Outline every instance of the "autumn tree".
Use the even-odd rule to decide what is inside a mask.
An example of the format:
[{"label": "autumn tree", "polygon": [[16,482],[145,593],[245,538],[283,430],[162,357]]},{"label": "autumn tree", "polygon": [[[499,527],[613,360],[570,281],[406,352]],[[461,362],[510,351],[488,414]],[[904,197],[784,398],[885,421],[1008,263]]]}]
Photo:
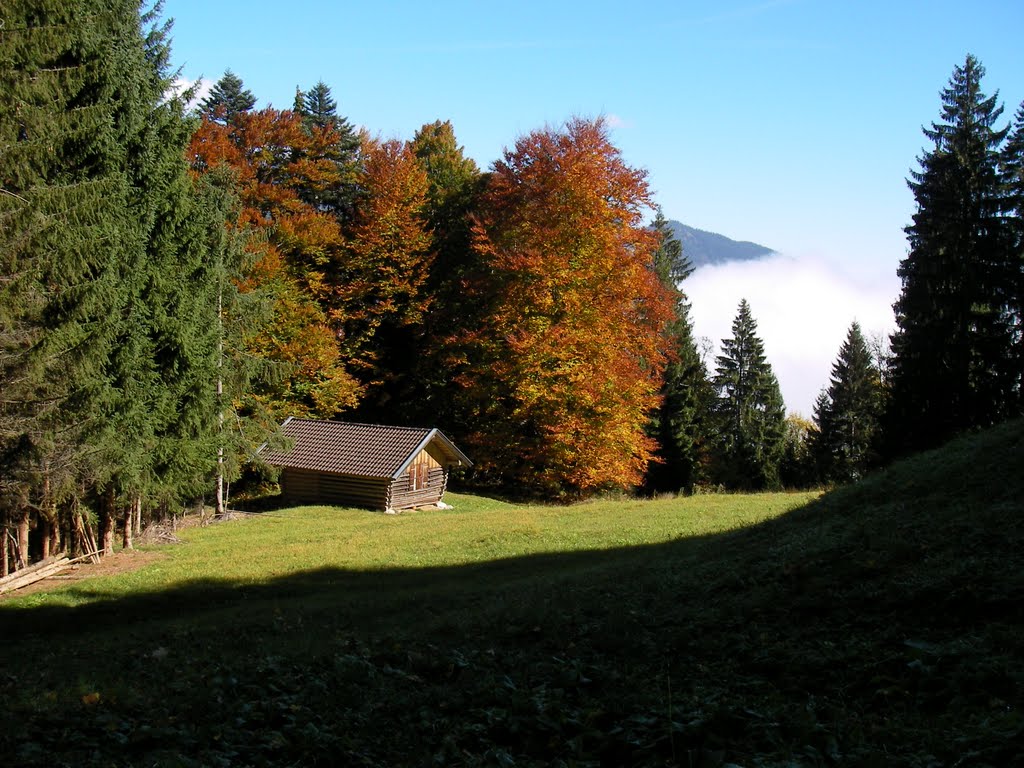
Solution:
[{"label": "autumn tree", "polygon": [[878,435],[882,404],[881,378],[858,323],[853,322],[832,369],[830,385],[815,407],[816,430],[812,446],[821,479],[828,482],[847,482],[859,479],[877,462]]},{"label": "autumn tree", "polygon": [[523,137],[495,163],[483,198],[473,244],[478,266],[465,282],[468,301],[476,313],[450,339],[448,362],[461,389],[459,413],[482,478],[549,495],[580,494],[605,486],[631,486],[641,481],[655,444],[643,431],[657,402],[665,356],[663,329],[672,316],[673,299],[651,267],[659,238],[642,224],[650,199],[644,172],[628,166],[610,140],[606,123],[576,118],[559,130],[540,130]]},{"label": "autumn tree", "polygon": [[288,415],[332,416],[356,403],[360,388],[346,368],[336,341],[341,319],[332,281],[343,258],[344,237],[336,217],[305,202],[299,192],[304,189],[326,189],[339,181],[338,168],[329,155],[335,139],[329,129],[306,131],[298,114],[268,109],[236,115],[230,127],[206,119],[194,135],[189,152],[196,173],[207,173],[220,167],[230,168],[235,177],[241,208],[234,226],[249,229],[250,266],[239,280],[242,289],[273,296],[274,312],[261,331],[245,335],[248,351],[277,366],[278,376],[266,378],[248,394],[247,405],[280,420]]},{"label": "autumn tree", "polygon": [[467,273],[477,261],[471,246],[471,222],[484,179],[474,161],[466,156],[449,121],[437,121],[423,125],[416,133],[408,146],[426,173],[428,185],[423,213],[432,241],[433,259],[424,289],[432,301],[424,316],[423,330],[425,345],[416,353],[414,377],[421,387],[417,395],[404,403],[403,411],[419,423],[440,423],[450,427],[456,422],[451,413],[454,397],[454,384],[444,362],[447,352],[447,338],[453,329],[475,310],[468,306],[464,283]]},{"label": "autumn tree", "polygon": [[778,382],[766,357],[763,343],[757,334],[757,325],[745,298],[740,303],[732,328],[732,337],[722,341],[722,354],[718,356],[714,385],[718,393],[717,410],[717,438],[716,477],[729,488],[757,490],[776,488],[780,485],[779,466],[784,448],[785,410]]},{"label": "autumn tree", "polygon": [[649,466],[645,486],[651,492],[680,491],[690,492],[703,479],[708,459],[710,420],[713,401],[713,394],[704,364],[696,346],[688,299],[679,285],[694,271],[680,243],[672,234],[660,209],[652,226],[661,241],[654,257],[654,269],[663,286],[675,296],[675,316],[667,326],[665,332],[671,354],[664,371],[661,387],[661,402],[652,419],[648,432],[657,442],[656,460]]},{"label": "autumn tree", "polygon": [[894,306],[898,328],[892,339],[891,397],[886,431],[892,453],[931,447],[965,429],[989,425],[1008,415],[1014,383],[1011,361],[1013,321],[1005,300],[1005,287],[1019,282],[1020,262],[1012,255],[1012,235],[1005,216],[1006,200],[999,164],[999,148],[1008,131],[995,125],[1003,112],[996,95],[989,97],[982,92],[983,66],[971,54],[956,69],[942,93],[941,120],[923,131],[933,146],[919,158],[920,169],[911,172],[909,185],[917,202],[912,224],[906,228],[910,250],[898,269],[903,291]]},{"label": "autumn tree", "polygon": [[424,213],[428,184],[427,175],[407,145],[396,140],[382,141],[366,140],[362,152],[361,170],[358,180],[360,195],[352,224],[348,229],[345,258],[332,279],[342,321],[342,346],[357,375],[369,391],[365,412],[372,418],[393,398],[404,399],[408,376],[423,345],[422,325],[429,298],[424,289],[433,259],[432,240]]},{"label": "autumn tree", "polygon": [[794,489],[811,487],[819,481],[813,451],[813,443],[817,432],[814,422],[796,413],[788,413],[785,419],[782,456],[780,461],[779,470],[780,481],[783,487]]}]

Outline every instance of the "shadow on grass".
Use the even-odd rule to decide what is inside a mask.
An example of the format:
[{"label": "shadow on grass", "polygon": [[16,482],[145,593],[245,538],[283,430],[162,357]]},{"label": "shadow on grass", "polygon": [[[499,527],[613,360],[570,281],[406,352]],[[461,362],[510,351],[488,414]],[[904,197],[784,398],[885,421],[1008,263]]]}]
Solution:
[{"label": "shadow on grass", "polygon": [[87,764],[208,765],[652,765],[797,764],[902,765],[953,764],[968,754],[975,765],[1021,765],[1019,745],[1024,733],[1024,547],[1019,480],[996,485],[1010,469],[1019,478],[1019,438],[948,456],[933,469],[921,462],[748,529],[646,546],[529,556],[443,568],[307,571],[257,584],[207,580],[159,592],[98,600],[77,607],[0,605],[0,694],[9,715],[0,726],[0,752],[21,765]]}]

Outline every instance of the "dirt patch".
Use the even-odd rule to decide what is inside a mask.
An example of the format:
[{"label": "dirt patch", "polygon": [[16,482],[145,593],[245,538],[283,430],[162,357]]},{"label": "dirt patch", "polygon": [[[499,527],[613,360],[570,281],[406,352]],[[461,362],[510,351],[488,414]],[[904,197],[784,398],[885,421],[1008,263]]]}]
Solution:
[{"label": "dirt patch", "polygon": [[116,575],[137,570],[149,564],[165,558],[166,553],[154,551],[121,550],[102,558],[97,564],[87,562],[74,564],[57,574],[19,589],[0,594],[0,601],[13,597],[18,597],[49,590],[71,583],[98,576]]},{"label": "dirt patch", "polygon": [[[54,589],[69,583],[99,576],[109,576],[134,571],[166,557],[163,551],[118,550],[114,554],[102,557],[99,563],[84,562],[74,564],[52,577],[44,579],[22,588],[0,594],[0,602],[10,597],[21,596]],[[238,511],[231,511],[221,517],[214,519],[207,515],[190,515],[174,518],[170,522],[151,525],[135,540],[137,544],[145,546],[182,544],[176,533],[184,529],[222,523],[253,516],[252,514]]]}]

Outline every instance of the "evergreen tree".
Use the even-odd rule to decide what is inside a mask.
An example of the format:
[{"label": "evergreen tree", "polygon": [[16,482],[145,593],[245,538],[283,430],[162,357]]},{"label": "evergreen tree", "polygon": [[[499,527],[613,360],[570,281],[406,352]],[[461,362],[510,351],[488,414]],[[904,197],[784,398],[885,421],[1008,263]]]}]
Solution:
[{"label": "evergreen tree", "polygon": [[786,415],[785,424],[784,446],[779,471],[781,484],[786,488],[795,489],[812,487],[817,481],[817,473],[812,449],[816,431],[814,423],[795,412]]},{"label": "evergreen tree", "polygon": [[224,124],[230,124],[237,114],[250,111],[256,103],[256,98],[251,91],[245,88],[242,79],[228,69],[213,87],[207,97],[200,102],[199,107],[200,114],[210,120]]},{"label": "evergreen tree", "polygon": [[139,126],[128,97],[139,84],[136,6],[131,2],[46,2],[15,0],[5,4],[0,39],[0,175],[4,189],[0,197],[0,345],[0,375],[4,398],[0,430],[4,476],[15,486],[7,500],[27,546],[30,509],[43,510],[48,520],[62,497],[81,493],[82,484],[110,474],[90,445],[101,431],[104,409],[112,394],[103,367],[112,351],[124,295],[119,272],[141,240],[131,216],[132,197],[127,148]]},{"label": "evergreen tree", "polygon": [[702,480],[706,462],[708,421],[714,397],[706,370],[697,348],[690,316],[690,304],[678,285],[694,271],[684,254],[681,243],[673,236],[659,207],[653,227],[660,237],[660,245],[654,256],[654,269],[663,285],[676,295],[675,317],[668,325],[665,332],[674,355],[666,365],[661,390],[661,402],[652,419],[648,431],[658,444],[655,461],[649,466],[645,486],[651,492],[679,491],[691,492],[695,484]]},{"label": "evergreen tree", "polygon": [[995,127],[1002,112],[995,95],[986,98],[980,87],[985,68],[971,55],[957,68],[943,93],[941,120],[923,131],[934,146],[919,158],[920,170],[911,172],[910,186],[918,208],[907,231],[910,248],[899,269],[903,292],[894,306],[898,328],[893,337],[892,385],[886,437],[891,451],[899,452],[932,446],[962,430],[992,424],[1007,414],[1012,386],[1009,356],[1012,329],[1004,295],[1006,283],[1014,278],[1009,228],[1004,215],[1005,200],[999,170],[999,148],[1008,130]]},{"label": "evergreen tree", "polygon": [[0,40],[0,58],[13,63],[0,74],[0,102],[12,101],[14,109],[0,108],[0,144],[14,148],[0,156],[0,178],[9,179],[0,198],[3,246],[5,277],[0,310],[13,333],[3,335],[4,418],[3,461],[21,482],[16,497],[37,510],[41,527],[50,527],[58,508],[77,509],[79,501],[99,500],[100,545],[110,552],[117,508],[125,508],[125,546],[130,546],[145,494],[177,499],[197,491],[212,474],[212,444],[203,441],[211,433],[214,312],[204,235],[196,223],[208,216],[189,179],[183,151],[191,130],[180,99],[164,99],[170,85],[168,24],[145,31],[156,11],[141,15],[134,0],[111,3],[23,3],[13,7]]},{"label": "evergreen tree", "polygon": [[[301,119],[304,129],[322,148],[315,159],[331,161],[337,170],[339,181],[328,188],[309,186],[299,190],[301,198],[321,211],[332,213],[343,223],[351,220],[359,193],[359,187],[356,177],[358,173],[358,155],[361,145],[361,136],[347,119],[337,114],[337,102],[332,97],[330,88],[321,80],[308,91],[296,90],[294,111]],[[304,158],[303,152],[295,152],[293,162]]]},{"label": "evergreen tree", "polygon": [[403,409],[414,423],[439,423],[452,431],[459,421],[451,411],[456,399],[453,390],[455,384],[441,361],[446,353],[445,338],[449,330],[474,311],[467,307],[467,297],[463,281],[475,257],[470,245],[471,216],[479,199],[483,177],[474,161],[466,156],[449,121],[437,121],[423,125],[416,133],[408,146],[426,174],[428,186],[422,213],[433,239],[434,256],[424,290],[432,299],[424,316],[423,333],[424,346],[413,357],[415,372],[411,378],[422,387],[417,397],[403,404]]},{"label": "evergreen tree", "polygon": [[779,487],[779,465],[784,447],[785,409],[777,380],[765,356],[763,343],[756,333],[757,327],[747,301],[742,299],[732,326],[733,337],[722,341],[722,354],[718,356],[714,386],[717,391],[717,437],[716,478],[728,487],[754,490]]},{"label": "evergreen tree", "polygon": [[1024,403],[1024,103],[1022,103],[1015,116],[1010,134],[1001,154],[1003,178],[1007,197],[1008,219],[1011,241],[1009,262],[1011,274],[1005,283],[1007,310],[1010,318],[1013,344],[1011,355],[1011,386],[1015,407],[1019,413]]},{"label": "evergreen tree", "polygon": [[880,377],[858,323],[854,322],[833,366],[830,386],[817,403],[815,413],[817,432],[814,437],[812,451],[815,456],[821,479],[830,482],[847,482],[859,479],[877,462],[875,453],[881,406],[881,384]]}]

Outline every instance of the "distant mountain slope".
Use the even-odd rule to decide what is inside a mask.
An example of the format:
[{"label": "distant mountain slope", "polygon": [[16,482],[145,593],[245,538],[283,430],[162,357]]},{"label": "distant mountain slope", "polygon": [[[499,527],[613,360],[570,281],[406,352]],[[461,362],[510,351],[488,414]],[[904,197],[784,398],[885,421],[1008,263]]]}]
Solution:
[{"label": "distant mountain slope", "polygon": [[668,224],[673,234],[682,244],[684,253],[690,261],[695,269],[707,265],[720,265],[728,262],[756,260],[774,253],[772,249],[752,242],[736,241],[722,235],[693,228],[674,220],[669,220]]}]

